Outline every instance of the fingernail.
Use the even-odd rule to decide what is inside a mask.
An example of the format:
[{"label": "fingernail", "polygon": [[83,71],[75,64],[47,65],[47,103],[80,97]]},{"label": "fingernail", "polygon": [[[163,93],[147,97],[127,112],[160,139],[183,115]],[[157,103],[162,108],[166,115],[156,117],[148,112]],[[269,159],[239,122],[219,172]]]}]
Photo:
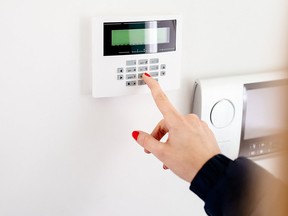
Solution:
[{"label": "fingernail", "polygon": [[164,163],[163,168],[165,170],[169,169],[168,168]]},{"label": "fingernail", "polygon": [[137,142],[137,140],[139,133],[138,131],[134,131],[132,132],[132,136]]},{"label": "fingernail", "polygon": [[146,73],[143,74],[146,75],[146,76],[151,77],[150,74]]}]

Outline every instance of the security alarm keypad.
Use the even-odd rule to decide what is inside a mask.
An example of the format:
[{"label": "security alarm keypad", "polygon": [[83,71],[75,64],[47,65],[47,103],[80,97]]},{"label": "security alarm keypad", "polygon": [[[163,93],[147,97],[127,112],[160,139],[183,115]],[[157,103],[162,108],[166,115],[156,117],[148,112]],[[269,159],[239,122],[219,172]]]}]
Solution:
[{"label": "security alarm keypad", "polygon": [[125,66],[117,68],[116,71],[117,74],[116,79],[123,82],[123,85],[130,86],[143,85],[147,84],[143,81],[142,77],[144,73],[148,73],[152,77],[158,81],[159,77],[167,75],[166,74],[166,64],[160,63],[160,62],[158,58],[152,58],[150,59],[128,60],[126,60],[125,65]]},{"label": "security alarm keypad", "polygon": [[148,73],[152,77],[159,82],[161,86],[164,90],[177,89],[180,87],[181,53],[181,20],[179,16],[171,16],[147,17],[97,17],[93,18],[92,27],[92,68],[93,74],[92,95],[97,98],[104,97],[110,97],[148,92],[150,91],[145,85],[142,77],[144,73]]}]

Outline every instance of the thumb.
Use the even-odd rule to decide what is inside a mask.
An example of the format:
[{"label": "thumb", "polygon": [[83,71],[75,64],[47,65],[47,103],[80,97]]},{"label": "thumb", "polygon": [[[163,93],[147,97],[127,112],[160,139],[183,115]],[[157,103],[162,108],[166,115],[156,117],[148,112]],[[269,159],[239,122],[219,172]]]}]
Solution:
[{"label": "thumb", "polygon": [[145,149],[152,153],[153,154],[157,157],[159,154],[161,148],[161,144],[162,145],[164,144],[160,142],[154,138],[154,137],[147,133],[142,131],[133,131],[132,134],[133,137],[137,142],[139,144]]}]

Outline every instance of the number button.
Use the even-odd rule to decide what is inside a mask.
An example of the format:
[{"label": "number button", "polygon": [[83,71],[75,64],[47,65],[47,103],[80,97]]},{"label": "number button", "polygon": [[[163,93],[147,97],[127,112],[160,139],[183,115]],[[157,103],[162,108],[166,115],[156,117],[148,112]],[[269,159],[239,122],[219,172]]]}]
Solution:
[{"label": "number button", "polygon": [[142,79],[143,77],[143,73],[139,73],[138,75],[138,79]]},{"label": "number button", "polygon": [[126,66],[132,66],[136,65],[136,60],[127,60],[126,62]]},{"label": "number button", "polygon": [[140,59],[138,62],[139,65],[143,65],[148,64],[148,59]]},{"label": "number button", "polygon": [[132,72],[136,72],[136,67],[127,67],[126,70],[126,72],[129,72],[127,73]]},{"label": "number button", "polygon": [[150,73],[151,77],[155,77],[159,76],[159,72],[152,72]]},{"label": "number button", "polygon": [[148,67],[146,66],[140,66],[142,67],[138,67],[138,71],[141,72],[147,71],[148,69]]},{"label": "number button", "polygon": [[132,79],[136,79],[136,74],[127,74],[126,77],[127,80]]},{"label": "number button", "polygon": [[152,58],[154,59],[150,59],[150,64],[158,64],[159,63],[159,59],[157,58]]},{"label": "number button", "polygon": [[159,68],[159,66],[157,65],[151,65],[150,67],[150,71],[154,70],[158,70]]},{"label": "number button", "polygon": [[145,85],[147,84],[143,81],[145,80],[138,80],[138,85]]}]

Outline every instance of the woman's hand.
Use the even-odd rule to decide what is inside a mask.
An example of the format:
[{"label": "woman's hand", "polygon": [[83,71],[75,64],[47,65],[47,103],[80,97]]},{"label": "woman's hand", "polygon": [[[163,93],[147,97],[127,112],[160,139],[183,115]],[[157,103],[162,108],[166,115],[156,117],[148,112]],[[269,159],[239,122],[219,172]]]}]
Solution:
[{"label": "woman's hand", "polygon": [[[209,159],[215,155],[221,153],[212,131],[208,127],[206,123],[199,119],[196,115],[192,114],[183,117],[172,105],[160,87],[157,81],[156,81],[147,74],[142,77],[150,89],[157,106],[162,114],[164,118],[160,121],[151,134],[140,131],[133,131],[132,135],[137,142],[144,148],[146,153],[151,153],[164,163],[164,169],[168,168],[181,178],[190,183],[201,168]],[[161,142],[160,141],[167,132],[169,137],[165,143]]]}]

